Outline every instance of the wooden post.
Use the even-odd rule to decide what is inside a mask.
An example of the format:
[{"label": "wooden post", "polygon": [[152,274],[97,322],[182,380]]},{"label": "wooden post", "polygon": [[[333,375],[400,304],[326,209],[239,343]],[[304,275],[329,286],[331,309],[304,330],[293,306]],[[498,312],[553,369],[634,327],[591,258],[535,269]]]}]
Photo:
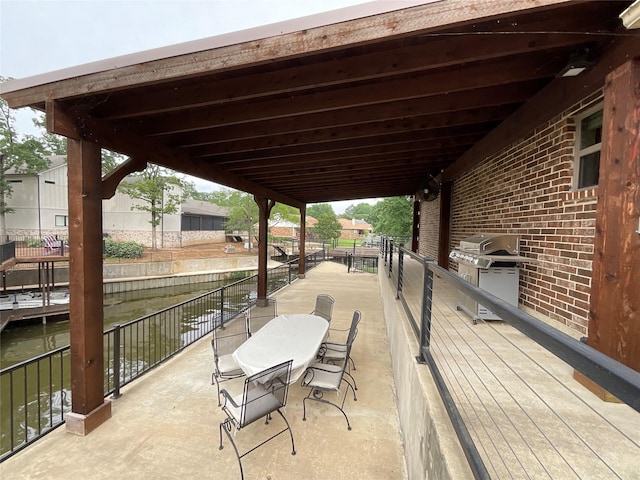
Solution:
[{"label": "wooden post", "polygon": [[258,271],[257,294],[257,300],[256,305],[262,307],[267,306],[267,283],[268,241],[268,222],[271,210],[275,203],[267,198],[255,195],[254,199],[259,208],[259,230],[258,237],[259,241],[258,248]]},{"label": "wooden post", "polygon": [[299,250],[298,273],[298,278],[302,279],[305,278],[305,256],[306,248],[305,250],[306,228],[306,206],[300,209],[300,245]]},{"label": "wooden post", "polygon": [[449,256],[451,228],[451,209],[452,187],[452,181],[446,181],[441,184],[440,197],[439,239],[438,242],[438,265],[443,268],[448,269],[449,263]]},{"label": "wooden post", "polygon": [[101,150],[99,145],[81,140],[68,139],[68,193],[69,215],[69,244],[70,334],[72,411],[66,417],[66,429],[73,433],[85,435],[111,417],[111,403],[104,400],[103,298],[102,253],[102,217]]},{"label": "wooden post", "polygon": [[419,248],[420,226],[420,215],[421,203],[418,199],[414,197],[413,210],[412,236],[411,245],[411,251],[417,253]]},{"label": "wooden post", "polygon": [[594,252],[588,339],[588,345],[640,372],[640,128],[640,59],[627,62],[607,76],[604,93],[604,108]]}]

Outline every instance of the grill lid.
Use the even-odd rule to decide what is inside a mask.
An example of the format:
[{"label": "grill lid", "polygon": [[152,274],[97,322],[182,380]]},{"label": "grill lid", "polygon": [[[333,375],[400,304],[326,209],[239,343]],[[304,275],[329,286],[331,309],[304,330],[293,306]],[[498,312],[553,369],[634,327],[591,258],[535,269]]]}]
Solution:
[{"label": "grill lid", "polygon": [[459,245],[460,250],[477,255],[487,255],[495,252],[499,252],[511,255],[519,255],[519,235],[513,234],[483,233],[462,239]]}]

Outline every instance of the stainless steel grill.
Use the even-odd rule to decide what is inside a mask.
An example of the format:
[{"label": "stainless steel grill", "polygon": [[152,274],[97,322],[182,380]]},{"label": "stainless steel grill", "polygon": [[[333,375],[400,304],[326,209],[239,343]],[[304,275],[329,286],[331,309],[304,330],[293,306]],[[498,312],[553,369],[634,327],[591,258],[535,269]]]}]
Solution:
[{"label": "stainless steel grill", "polygon": [[[518,235],[506,234],[485,233],[468,237],[461,241],[458,248],[452,250],[449,255],[450,259],[458,264],[458,275],[472,284],[481,288],[517,307],[519,294],[519,266],[530,260],[526,257],[521,256],[519,247],[520,239]],[[501,320],[498,316],[468,296],[460,293],[458,299],[457,307],[470,315],[475,324],[478,319],[489,320]]]}]

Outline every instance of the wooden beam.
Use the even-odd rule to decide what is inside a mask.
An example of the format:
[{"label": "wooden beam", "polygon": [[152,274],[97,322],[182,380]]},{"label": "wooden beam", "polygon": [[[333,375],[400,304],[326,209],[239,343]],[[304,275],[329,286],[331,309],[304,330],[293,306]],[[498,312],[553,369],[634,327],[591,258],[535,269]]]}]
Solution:
[{"label": "wooden beam", "polygon": [[[330,153],[339,156],[344,152],[344,156],[367,155],[374,153],[381,153],[380,149],[389,152],[405,151],[411,148],[425,150],[472,144],[487,133],[493,123],[487,123],[454,127],[447,132],[445,137],[442,129],[419,131],[390,135],[360,137],[360,138],[288,146],[219,155],[214,157],[192,154],[192,156],[203,158],[209,158],[217,164],[222,165],[231,170],[236,164],[262,164],[275,161],[296,163],[296,159],[311,158],[315,155],[323,157]],[[269,162],[260,162],[261,159]]]},{"label": "wooden beam", "polygon": [[101,191],[100,146],[90,142],[70,139],[68,143],[69,248],[70,330],[72,415],[67,417],[67,429],[74,433],[85,434],[100,423],[110,417],[110,404],[104,402],[103,297],[102,256],[102,204]]},{"label": "wooden beam", "polygon": [[477,64],[461,65],[456,68],[456,75],[451,75],[451,70],[437,71],[422,75],[390,80],[381,85],[377,83],[351,86],[281,98],[270,98],[249,103],[230,103],[218,106],[214,109],[203,108],[192,111],[181,111],[138,121],[118,123],[121,129],[135,131],[143,135],[163,135],[207,128],[264,120],[271,120],[304,114],[310,114],[357,107],[430,97],[494,86],[526,81],[553,76],[565,65],[565,59],[542,52],[533,54],[488,61]]},{"label": "wooden beam", "polygon": [[298,271],[298,278],[303,279],[305,278],[306,264],[306,206],[300,209],[300,231],[299,248]]},{"label": "wooden beam", "polygon": [[450,247],[451,223],[452,184],[452,182],[441,183],[440,196],[439,228],[438,251],[438,265],[443,268],[448,269],[449,258],[448,258]]},{"label": "wooden beam", "polygon": [[604,111],[597,208],[588,338],[589,345],[635,370],[640,372],[640,155],[640,58],[627,62],[611,73],[607,78],[604,91]]},{"label": "wooden beam", "polygon": [[410,246],[412,252],[418,253],[420,233],[420,202],[414,197],[413,207],[412,228],[412,233],[411,248]]},{"label": "wooden beam", "polygon": [[[215,152],[222,153],[240,150],[249,146],[254,149],[266,148],[278,145],[291,145],[381,134],[387,134],[448,126],[462,125],[469,122],[468,115],[457,121],[452,113],[461,112],[480,112],[487,107],[499,108],[505,105],[521,104],[546,84],[545,80],[534,80],[505,85],[482,88],[449,94],[368,106],[361,106],[330,112],[295,116],[265,121],[253,121],[249,124],[207,128],[196,131],[169,135],[164,138],[168,145],[193,146],[223,143]],[[436,114],[449,114],[440,118]]]},{"label": "wooden beam", "polygon": [[443,173],[443,181],[451,180],[523,137],[537,127],[545,123],[559,113],[569,108],[588,96],[601,89],[604,84],[605,76],[631,58],[637,56],[640,51],[640,36],[615,37],[604,55],[591,70],[575,77],[557,78],[489,134],[461,157]]},{"label": "wooden beam", "polygon": [[[194,82],[187,80],[151,89],[142,87],[120,94],[114,93],[96,106],[91,112],[93,116],[110,120],[163,113],[256,99],[267,96],[290,94],[298,95],[310,88],[335,87],[341,84],[349,84],[436,69],[453,65],[550,49],[583,43],[586,37],[578,32],[584,25],[584,20],[573,16],[573,27],[568,19],[562,30],[578,33],[547,33],[548,26],[539,24],[526,27],[539,30],[529,33],[523,30],[508,36],[509,40],[505,43],[505,34],[475,36],[473,32],[455,37],[421,37],[422,44],[406,46],[402,44],[396,48],[383,44],[384,49],[368,51],[358,55],[349,55],[344,58],[320,58],[314,63],[301,65],[295,62],[293,66],[275,64],[272,71],[254,74],[243,77]],[[469,48],[470,38],[473,38],[473,48]],[[156,101],[160,95],[162,102]]]},{"label": "wooden beam", "polygon": [[115,194],[117,187],[124,177],[134,172],[142,172],[147,166],[147,161],[129,157],[127,160],[105,175],[102,181],[102,198],[107,199],[112,198]]},{"label": "wooden beam", "polygon": [[[274,201],[254,194],[254,200],[258,206],[259,210],[259,223],[258,246],[258,267],[257,290],[257,306],[266,306],[268,302],[267,297],[267,274],[268,252],[268,223],[271,211],[275,203]],[[248,242],[252,242],[251,237]]]},{"label": "wooden beam", "polygon": [[45,125],[46,129],[49,133],[53,133],[64,136],[70,139],[79,140],[81,139],[81,133],[77,127],[76,119],[61,107],[58,101],[51,100],[47,100],[45,104]]},{"label": "wooden beam", "polygon": [[144,137],[125,131],[121,131],[106,123],[91,117],[85,112],[79,110],[68,116],[74,119],[81,136],[88,141],[98,144],[102,147],[124,154],[136,159],[136,162],[151,162],[184,174],[191,175],[247,192],[271,198],[275,201],[299,208],[305,203],[266,188],[228,172],[224,169],[192,158],[182,152],[175,151],[149,138]]},{"label": "wooden beam", "polygon": [[[151,56],[115,69],[112,62],[101,71],[89,68],[71,71],[64,77],[65,72],[29,82],[17,81],[3,90],[2,94],[12,108],[32,106],[48,99],[58,99],[121,90],[136,85],[144,85],[176,79],[204,75],[213,71],[224,72],[247,66],[273,62],[278,59],[301,57],[354,45],[365,44],[420,32],[424,33],[457,27],[530,10],[533,4],[519,0],[476,0],[471,8],[467,0],[449,0],[445,2],[435,2],[404,9],[292,32],[259,39],[244,39],[235,37],[232,44],[226,45],[215,37],[198,42],[198,51],[161,49],[158,60]],[[570,4],[576,0],[536,0],[535,5],[538,9],[560,7]],[[52,89],[50,82],[56,82],[56,88]]]}]

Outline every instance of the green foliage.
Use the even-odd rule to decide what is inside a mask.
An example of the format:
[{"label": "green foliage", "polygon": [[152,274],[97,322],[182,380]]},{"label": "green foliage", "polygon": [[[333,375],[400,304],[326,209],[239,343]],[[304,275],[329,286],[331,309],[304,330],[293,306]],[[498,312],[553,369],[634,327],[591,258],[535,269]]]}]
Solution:
[{"label": "green foliage", "polygon": [[119,192],[129,195],[132,199],[141,201],[132,205],[131,210],[150,212],[150,223],[152,227],[152,248],[156,250],[156,229],[162,220],[163,215],[176,213],[179,207],[185,198],[182,188],[182,182],[179,178],[171,176],[169,172],[155,164],[150,164],[142,173],[130,176],[133,181],[124,181],[118,187]]},{"label": "green foliage", "polygon": [[41,129],[43,133],[39,140],[48,152],[53,155],[67,155],[67,142],[65,137],[47,132],[45,122],[45,117],[43,113],[34,111],[35,116],[32,120],[35,127]]},{"label": "green foliage", "polygon": [[307,215],[319,219],[320,216],[324,214],[331,214],[335,218],[336,216],[332,206],[326,203],[321,204],[313,204],[308,206],[306,211]]},{"label": "green foliage", "polygon": [[253,196],[247,193],[236,190],[228,189],[222,189],[221,191],[211,192],[209,199],[214,203],[218,205],[227,207],[229,210],[227,216],[226,230],[230,232],[235,231],[247,232],[249,239],[255,237],[254,226],[259,220],[259,211],[257,203],[254,201]]},{"label": "green foliage", "polygon": [[[206,199],[211,202],[228,208],[226,228],[228,232],[236,231],[247,232],[248,238],[253,239],[255,236],[255,228],[259,221],[259,209],[252,194],[230,189],[222,189],[206,194],[198,194],[199,198]],[[272,226],[283,220],[300,223],[300,215],[296,208],[284,204],[276,203],[271,211],[270,218],[270,222]]]},{"label": "green foliage", "polygon": [[123,242],[107,238],[104,239],[105,245],[105,256],[112,258],[138,258],[142,257],[144,250],[144,245],[131,241]]},{"label": "green foliage", "polygon": [[370,204],[366,203],[360,203],[354,206],[353,204],[346,208],[344,213],[340,215],[340,218],[351,219],[360,219],[366,222],[371,224],[371,216],[374,206]]},{"label": "green foliage", "polygon": [[44,244],[42,239],[37,237],[31,237],[26,240],[26,247],[31,248],[42,247]]},{"label": "green foliage", "polygon": [[119,164],[123,163],[127,158],[123,155],[106,149],[102,149],[101,154],[102,170],[104,174],[109,172],[116,168]]},{"label": "green foliage", "polygon": [[411,236],[412,232],[413,216],[413,206],[412,197],[389,197],[377,203],[374,208],[375,219],[373,224],[375,233],[392,236]]},{"label": "green foliage", "polygon": [[318,222],[313,226],[312,231],[317,238],[327,240],[331,240],[339,238],[341,233],[341,226],[334,213],[321,213],[317,218]]},{"label": "green foliage", "polygon": [[[12,189],[7,179],[6,174],[10,169],[17,173],[36,173],[45,169],[49,166],[49,161],[44,157],[52,152],[35,136],[18,137],[14,127],[15,119],[13,112],[5,100],[0,98],[0,236],[4,237],[6,233],[5,215],[14,211],[8,207],[7,200],[12,194]],[[8,79],[0,77],[0,82]]]}]

